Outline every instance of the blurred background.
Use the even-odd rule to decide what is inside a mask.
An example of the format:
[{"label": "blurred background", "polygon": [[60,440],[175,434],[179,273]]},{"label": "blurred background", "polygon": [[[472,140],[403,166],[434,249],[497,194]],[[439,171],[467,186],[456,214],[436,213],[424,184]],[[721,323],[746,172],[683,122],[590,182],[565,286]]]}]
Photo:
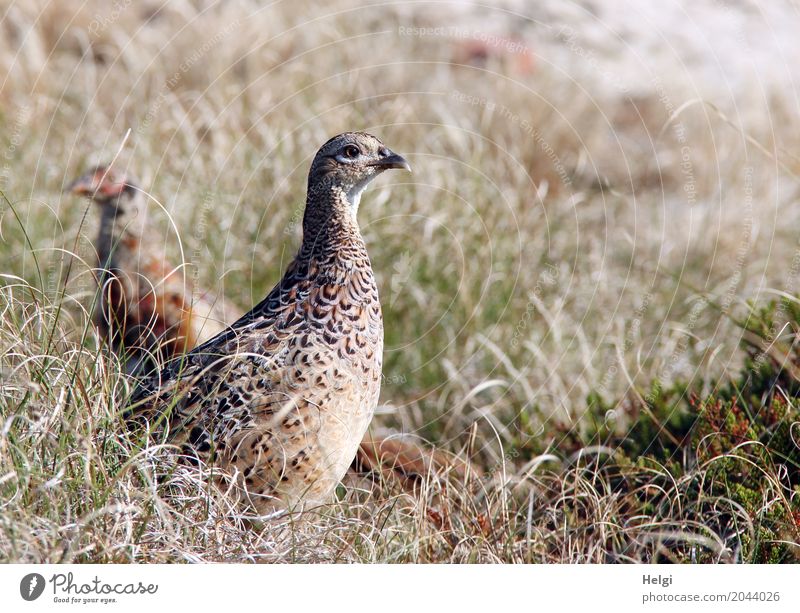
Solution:
[{"label": "blurred background", "polygon": [[198,1],[1,1],[0,6],[0,188],[7,198],[0,221],[3,273],[44,280],[46,292],[57,293],[69,262],[73,262],[65,294],[76,303],[87,303],[96,213],[87,203],[60,192],[70,179],[91,164],[117,159],[152,196],[150,216],[169,253],[192,271],[197,282],[247,310],[278,280],[299,244],[307,167],[321,142],[345,130],[368,130],[411,161],[415,172],[382,177],[364,198],[359,216],[380,285],[386,324],[384,383],[376,427],[416,434],[458,448],[477,422],[487,455],[502,458],[502,448],[534,453],[558,444],[565,430],[581,428],[587,407],[600,403],[612,428],[626,428],[621,409],[677,381],[702,388],[742,365],[741,330],[731,322],[746,302],[798,289],[798,67],[800,16],[796,3],[698,0],[644,5],[630,0],[474,4],[459,1],[402,3]]}]

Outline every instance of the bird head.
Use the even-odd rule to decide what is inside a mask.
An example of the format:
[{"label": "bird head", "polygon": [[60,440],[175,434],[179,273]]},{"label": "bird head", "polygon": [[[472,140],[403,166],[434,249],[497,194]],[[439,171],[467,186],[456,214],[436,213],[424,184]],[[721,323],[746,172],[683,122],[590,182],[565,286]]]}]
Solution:
[{"label": "bird head", "polygon": [[347,132],[334,137],[325,143],[316,154],[310,169],[308,187],[310,200],[317,193],[324,191],[335,190],[341,191],[350,205],[357,211],[362,192],[371,181],[384,171],[390,169],[403,169],[411,171],[409,163],[401,156],[393,152],[374,136],[361,132]]},{"label": "bird head", "polygon": [[132,179],[125,174],[108,166],[100,165],[91,169],[73,181],[65,190],[71,194],[90,198],[99,205],[104,206],[112,205],[118,208],[123,196],[131,197],[136,193],[137,189]]}]

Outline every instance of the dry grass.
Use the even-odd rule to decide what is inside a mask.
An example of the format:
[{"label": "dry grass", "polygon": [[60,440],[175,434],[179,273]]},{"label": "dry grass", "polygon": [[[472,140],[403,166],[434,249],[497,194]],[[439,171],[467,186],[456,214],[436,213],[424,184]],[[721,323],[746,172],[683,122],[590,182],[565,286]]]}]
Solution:
[{"label": "dry grass", "polygon": [[[798,163],[798,120],[791,91],[775,89],[717,97],[698,91],[680,67],[658,67],[657,78],[625,92],[597,75],[566,74],[550,61],[541,24],[487,8],[486,20],[468,8],[378,5],[364,10],[343,1],[321,7],[297,0],[261,9],[256,2],[118,3],[118,15],[102,2],[7,2],[0,5],[0,188],[7,199],[0,207],[0,416],[0,559],[19,561],[335,561],[414,562],[784,561],[798,557],[796,467],[775,465],[768,441],[743,438],[703,458],[704,437],[668,425],[675,414],[692,414],[684,391],[716,392],[743,367],[742,328],[729,316],[747,313],[744,302],[797,291]],[[184,262],[195,281],[247,309],[277,280],[297,245],[306,169],[320,142],[345,129],[366,129],[412,160],[414,176],[383,178],[364,199],[360,217],[381,289],[387,332],[382,403],[373,429],[409,433],[474,463],[480,474],[428,474],[414,495],[387,481],[350,477],[337,502],[313,515],[256,521],[209,488],[199,469],[174,468],[168,452],[127,439],[118,417],[131,383],[91,330],[93,211],[59,191],[86,164],[112,159],[131,130],[120,157],[152,194],[152,218],[174,260]],[[471,50],[458,37],[409,35],[398,28],[443,25],[473,29],[476,21],[484,31],[524,41],[524,51]],[[749,507],[724,487],[760,470],[762,488]],[[796,419],[795,396],[787,391],[786,423]],[[776,508],[786,528],[774,529]]]}]

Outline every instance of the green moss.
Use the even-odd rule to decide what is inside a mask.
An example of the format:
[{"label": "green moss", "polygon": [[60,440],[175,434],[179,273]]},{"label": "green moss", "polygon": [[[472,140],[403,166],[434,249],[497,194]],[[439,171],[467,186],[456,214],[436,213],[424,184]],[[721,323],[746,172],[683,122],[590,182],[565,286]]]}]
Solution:
[{"label": "green moss", "polygon": [[[749,314],[738,323],[747,331],[745,346],[747,357],[742,371],[733,379],[705,387],[714,393],[702,395],[683,382],[665,388],[659,380],[635,398],[611,404],[595,391],[587,396],[586,420],[578,433],[565,436],[566,451],[572,452],[581,447],[602,444],[616,449],[612,460],[603,465],[604,473],[630,513],[647,517],[649,521],[675,522],[678,512],[675,495],[680,496],[683,519],[724,538],[727,549],[739,560],[762,563],[780,563],[800,560],[800,474],[800,409],[800,382],[798,378],[800,355],[793,330],[800,330],[800,304],[790,299],[757,307],[751,304]],[[719,552],[701,550],[680,542],[659,544],[662,552],[668,551],[671,561],[717,561]],[[607,417],[612,408],[617,416],[616,427]],[[789,330],[784,336],[777,336],[775,330]]]}]

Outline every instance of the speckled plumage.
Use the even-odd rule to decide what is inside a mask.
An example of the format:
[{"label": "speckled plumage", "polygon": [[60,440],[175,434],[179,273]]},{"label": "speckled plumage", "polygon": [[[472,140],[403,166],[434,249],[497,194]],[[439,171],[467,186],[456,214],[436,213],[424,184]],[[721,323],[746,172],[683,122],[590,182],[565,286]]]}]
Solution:
[{"label": "speckled plumage", "polygon": [[95,325],[114,351],[124,358],[126,370],[130,373],[141,372],[183,353],[218,334],[242,313],[226,305],[210,292],[204,291],[193,297],[192,290],[181,269],[170,264],[156,238],[147,228],[145,197],[133,178],[106,166],[96,166],[74,181],[68,188],[72,194],[90,197],[100,210],[100,226],[94,246],[97,252],[97,278],[101,294],[93,315]]},{"label": "speckled plumage", "polygon": [[315,156],[309,175],[302,247],[282,278],[265,299],[223,333],[215,337],[140,386],[132,398],[132,415],[183,448],[186,454],[212,463],[235,475],[241,492],[263,513],[286,505],[326,503],[353,459],[372,416],[380,391],[383,339],[383,323],[377,288],[365,244],[355,219],[362,189],[386,168],[409,168],[407,163],[370,134],[346,133],[329,140]]}]

